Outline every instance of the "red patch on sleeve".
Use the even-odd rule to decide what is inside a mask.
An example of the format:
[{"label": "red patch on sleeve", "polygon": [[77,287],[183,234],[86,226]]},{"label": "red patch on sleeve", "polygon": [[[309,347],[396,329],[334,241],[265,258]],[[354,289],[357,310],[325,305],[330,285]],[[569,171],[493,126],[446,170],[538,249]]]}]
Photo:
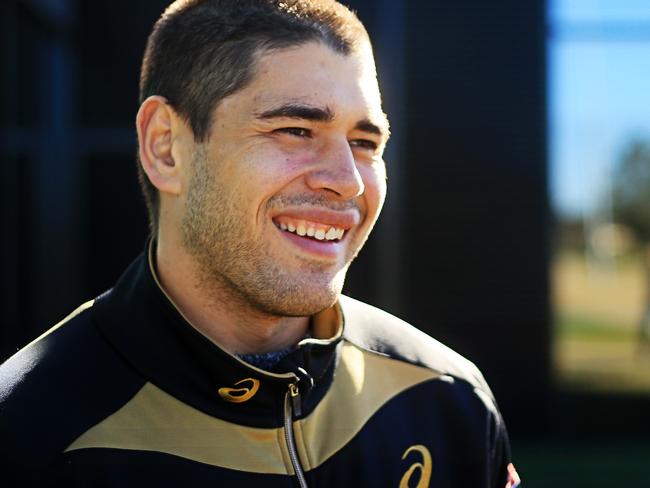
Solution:
[{"label": "red patch on sleeve", "polygon": [[504,488],[516,488],[520,486],[521,481],[512,463],[507,466],[508,476],[508,481]]}]

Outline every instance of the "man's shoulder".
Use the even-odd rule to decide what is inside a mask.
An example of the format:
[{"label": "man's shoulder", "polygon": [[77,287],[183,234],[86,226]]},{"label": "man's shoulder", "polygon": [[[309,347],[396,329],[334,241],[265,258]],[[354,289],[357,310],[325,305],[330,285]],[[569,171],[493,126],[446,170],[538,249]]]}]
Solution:
[{"label": "man's shoulder", "polygon": [[80,306],[64,319],[20,350],[0,365],[0,405],[16,396],[20,397],[20,390],[41,383],[45,386],[51,384],[49,377],[53,379],[62,368],[73,368],[78,350],[82,348],[87,336],[93,332],[89,326],[89,310],[92,306],[94,301],[89,301]]},{"label": "man's shoulder", "polygon": [[465,381],[475,388],[480,390],[492,398],[492,394],[481,372],[472,362],[435,339],[403,320],[381,309],[346,296],[341,296],[340,303],[345,323],[345,339],[363,349],[429,369],[437,373]]},{"label": "man's shoulder", "polygon": [[48,331],[12,356],[0,366],[0,432],[5,448],[9,447],[17,459],[30,459],[46,458],[56,452],[60,452],[82,432],[115,409],[137,390],[137,383],[122,360],[112,349],[92,322],[92,302],[87,302]]}]

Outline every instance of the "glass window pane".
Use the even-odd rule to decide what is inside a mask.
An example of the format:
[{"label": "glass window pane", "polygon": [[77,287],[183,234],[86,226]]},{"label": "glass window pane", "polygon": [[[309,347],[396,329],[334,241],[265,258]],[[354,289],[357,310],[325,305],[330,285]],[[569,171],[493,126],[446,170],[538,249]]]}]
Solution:
[{"label": "glass window pane", "polygon": [[555,1],[550,5],[549,74],[550,103],[549,122],[551,170],[551,200],[556,214],[557,236],[552,268],[555,317],[555,353],[556,377],[560,385],[568,388],[601,391],[650,391],[650,149],[650,4],[646,1],[566,1]]}]

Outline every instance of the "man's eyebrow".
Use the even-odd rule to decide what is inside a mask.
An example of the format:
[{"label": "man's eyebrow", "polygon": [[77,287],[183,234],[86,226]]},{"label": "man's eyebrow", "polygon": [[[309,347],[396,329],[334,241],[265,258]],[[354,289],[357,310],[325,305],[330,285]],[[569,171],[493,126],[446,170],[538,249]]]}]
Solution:
[{"label": "man's eyebrow", "polygon": [[389,129],[384,129],[367,119],[363,119],[356,124],[355,129],[374,134],[382,136],[388,137],[389,133]]},{"label": "man's eyebrow", "polygon": [[302,104],[290,103],[267,110],[260,113],[256,114],[256,118],[262,119],[283,118],[288,118],[301,119],[319,122],[330,122],[334,119],[334,115],[332,111],[329,107],[321,108]]},{"label": "man's eyebrow", "polygon": [[[285,118],[300,119],[318,122],[332,122],[335,117],[334,112],[328,107],[323,108],[314,106],[297,103],[288,103],[283,105],[269,109],[259,113],[255,114],[255,118],[266,120],[276,118]],[[362,119],[355,125],[355,129],[381,136],[387,139],[390,135],[390,131],[388,128],[388,121],[383,127],[372,122],[368,119]]]}]

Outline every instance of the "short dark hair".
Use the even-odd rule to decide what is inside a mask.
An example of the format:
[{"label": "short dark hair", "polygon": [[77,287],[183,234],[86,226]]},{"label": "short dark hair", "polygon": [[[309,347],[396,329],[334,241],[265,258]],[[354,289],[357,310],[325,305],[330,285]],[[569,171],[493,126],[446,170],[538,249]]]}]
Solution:
[{"label": "short dark hair", "polygon": [[[322,42],[337,52],[348,55],[362,42],[369,39],[365,29],[354,13],[334,0],[178,0],[169,6],[156,23],[148,39],[142,65],[140,83],[140,103],[153,94],[163,96],[174,109],[191,127],[196,141],[204,142],[212,125],[212,112],[219,101],[245,87],[254,77],[256,54],[301,45],[310,41]],[[157,232],[159,209],[159,194],[138,163],[138,175],[149,213],[152,234]]]}]

